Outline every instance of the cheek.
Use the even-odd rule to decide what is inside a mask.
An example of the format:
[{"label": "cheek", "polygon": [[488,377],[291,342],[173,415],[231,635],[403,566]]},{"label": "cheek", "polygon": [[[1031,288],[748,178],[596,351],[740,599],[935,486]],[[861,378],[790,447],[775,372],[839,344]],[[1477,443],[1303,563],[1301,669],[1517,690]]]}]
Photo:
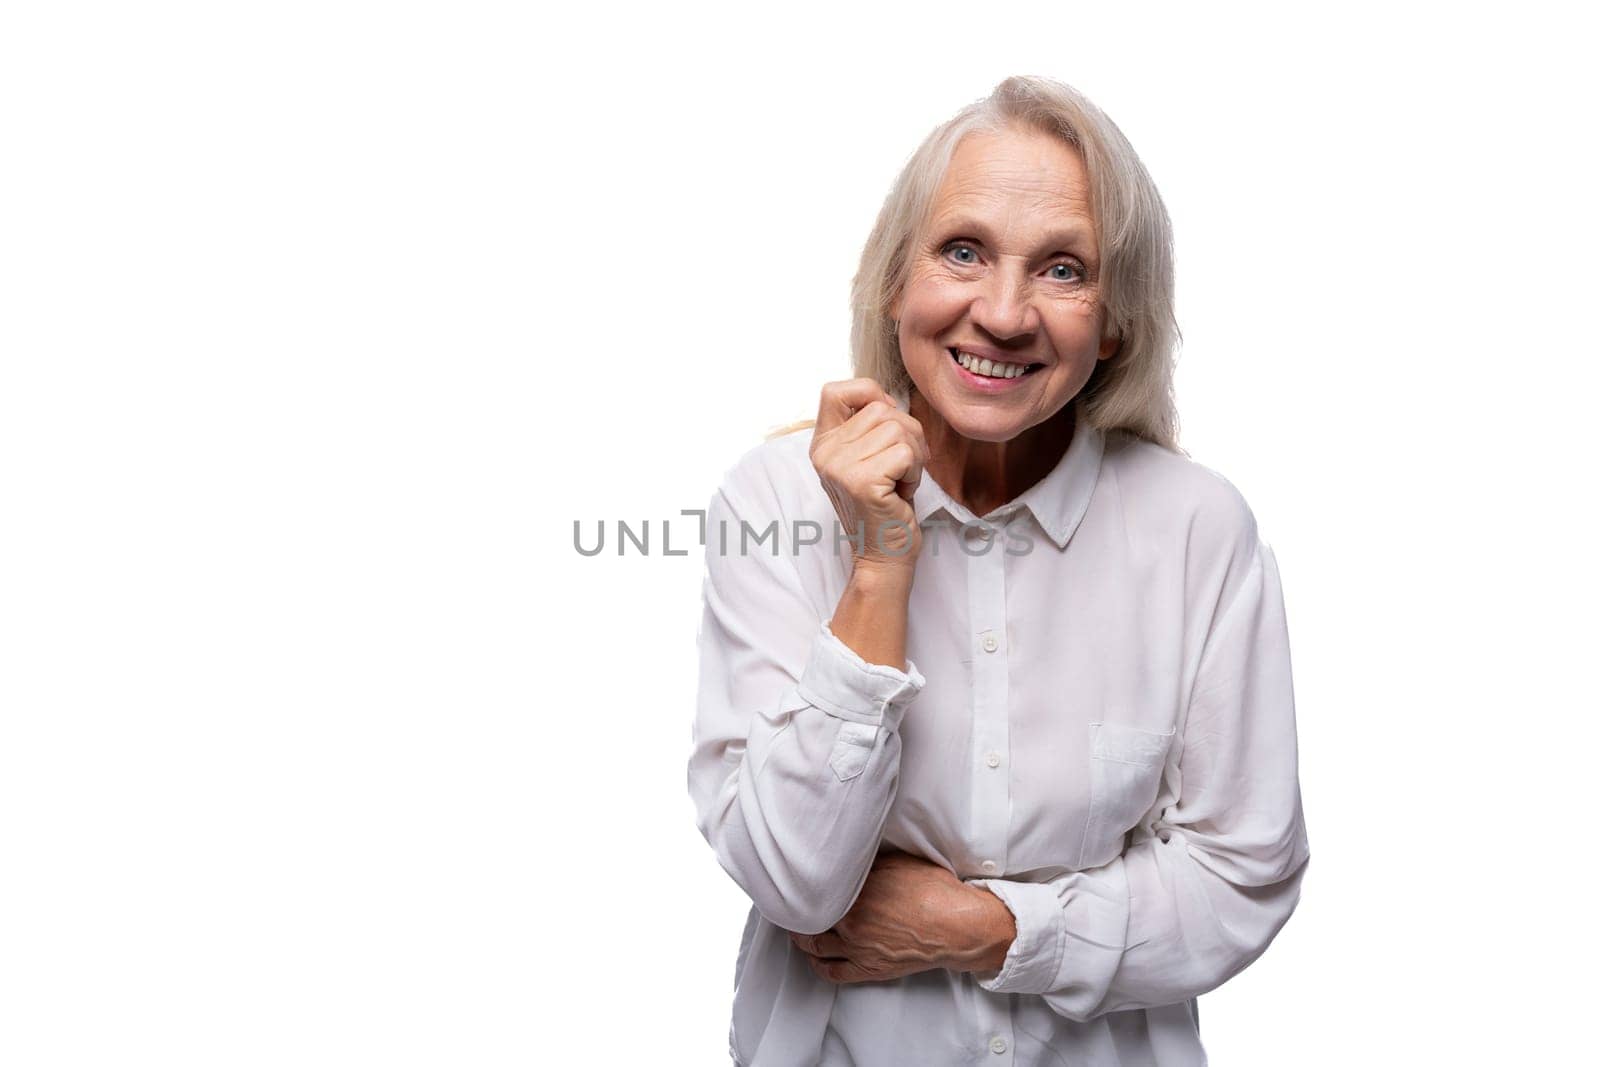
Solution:
[{"label": "cheek", "polygon": [[1095,305],[1089,302],[1076,302],[1049,309],[1044,318],[1044,327],[1058,348],[1064,350],[1072,350],[1088,345],[1098,345],[1100,334],[1100,316]]},{"label": "cheek", "polygon": [[960,317],[968,301],[960,284],[934,277],[918,279],[908,289],[904,300],[901,319],[902,329],[913,335],[925,335],[947,328]]}]

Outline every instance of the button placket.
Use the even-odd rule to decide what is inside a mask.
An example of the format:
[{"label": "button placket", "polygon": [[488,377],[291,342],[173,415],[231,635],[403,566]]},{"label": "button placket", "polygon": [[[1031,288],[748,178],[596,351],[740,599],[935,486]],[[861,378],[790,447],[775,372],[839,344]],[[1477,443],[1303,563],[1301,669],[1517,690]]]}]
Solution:
[{"label": "button placket", "polygon": [[1015,1053],[1013,1027],[1008,996],[980,996],[974,1003],[975,1013],[974,1024],[976,1028],[974,1035],[978,1048],[992,1054],[985,1062],[998,1065],[1010,1062]]},{"label": "button placket", "polygon": [[1000,771],[1003,753],[1009,751],[1009,681],[1007,656],[1003,654],[1007,625],[1005,611],[1005,552],[992,551],[967,557],[969,612],[975,650],[972,665],[972,773],[971,846],[974,860],[983,876],[1001,875],[1007,867],[1010,816],[1009,774]]}]

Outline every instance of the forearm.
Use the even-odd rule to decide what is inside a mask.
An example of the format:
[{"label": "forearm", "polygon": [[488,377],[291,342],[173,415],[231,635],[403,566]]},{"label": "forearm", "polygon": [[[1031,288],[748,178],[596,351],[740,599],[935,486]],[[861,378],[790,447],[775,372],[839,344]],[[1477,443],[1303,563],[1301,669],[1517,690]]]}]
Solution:
[{"label": "forearm", "polygon": [[955,910],[949,917],[950,931],[947,937],[949,957],[947,969],[958,972],[993,972],[1001,969],[1016,935],[1015,919],[1010,910],[1000,898],[985,888],[968,886],[971,896],[971,908]]},{"label": "forearm", "polygon": [[[828,928],[849,908],[875,856],[898,783],[899,721],[924,680],[908,662],[906,672],[868,662],[820,626],[797,682],[768,707],[752,697],[729,696],[729,687],[756,677],[746,647],[724,623],[723,603],[712,593],[702,634],[702,679],[697,751],[690,768],[691,791],[697,798],[700,827],[724,866],[767,918],[788,930],[813,933]],[[741,729],[744,739],[713,744],[710,739],[736,738]]]},{"label": "forearm", "polygon": [[828,626],[837,638],[867,662],[904,670],[906,665],[906,638],[908,604],[914,569],[910,563],[881,564],[858,560]]},{"label": "forearm", "polygon": [[792,713],[810,721],[793,723],[779,735],[764,729],[763,734],[783,737],[782,744],[758,740],[702,821],[702,831],[718,853],[720,862],[766,918],[787,930],[813,934],[829,928],[848,910],[868,873],[894,793],[900,741],[892,734],[879,739],[858,773],[845,783],[830,766],[830,757],[849,748],[830,740],[816,708],[801,708]]},{"label": "forearm", "polygon": [[1002,898],[1016,919],[1016,941],[997,974],[981,976],[980,984],[991,992],[1039,994],[1056,1013],[1079,1022],[1109,1012],[1181,1002],[1216,988],[1264,951],[1296,906],[1307,854],[1303,832],[1297,826],[1273,870],[1255,870],[1244,880],[1237,871],[1225,877],[1202,861],[1194,840],[1173,829],[1167,838],[1146,838],[1109,864],[1036,883],[991,879],[976,880]]}]

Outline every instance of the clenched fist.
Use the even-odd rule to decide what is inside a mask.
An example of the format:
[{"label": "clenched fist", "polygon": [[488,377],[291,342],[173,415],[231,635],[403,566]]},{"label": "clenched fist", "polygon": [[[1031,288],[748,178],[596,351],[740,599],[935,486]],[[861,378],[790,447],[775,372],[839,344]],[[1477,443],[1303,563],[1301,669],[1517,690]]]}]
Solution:
[{"label": "clenched fist", "polygon": [[921,424],[898,408],[877,382],[869,377],[829,383],[823,387],[809,454],[847,536],[855,537],[856,564],[893,569],[913,569],[922,539],[911,503],[929,455]]}]

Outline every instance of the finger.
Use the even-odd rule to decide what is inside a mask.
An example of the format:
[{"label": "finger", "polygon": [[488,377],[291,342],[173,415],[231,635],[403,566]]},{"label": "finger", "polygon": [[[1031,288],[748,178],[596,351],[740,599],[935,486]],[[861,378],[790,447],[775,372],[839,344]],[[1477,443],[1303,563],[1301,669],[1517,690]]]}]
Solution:
[{"label": "finger", "polygon": [[895,488],[898,495],[908,503],[913,503],[916,490],[920,484],[924,469],[922,464],[911,451],[907,445],[908,455],[906,461],[906,469],[897,480]]},{"label": "finger", "polygon": [[882,468],[896,480],[896,492],[909,501],[920,481],[924,468],[923,460],[913,441],[907,439],[907,432],[901,424],[886,421],[865,437],[859,444],[860,451],[854,461],[864,464],[883,464]]},{"label": "finger", "polygon": [[879,383],[873,379],[866,377],[828,383],[822,388],[814,436],[819,436],[842,425],[856,413],[874,401],[881,401],[893,406],[892,401]]},{"label": "finger", "polygon": [[[883,968],[874,969],[850,960],[823,961],[830,980],[838,984],[847,984],[889,981],[902,975]],[[915,973],[909,970],[901,973]]]},{"label": "finger", "polygon": [[812,436],[812,452],[815,457],[820,453],[833,454],[843,451],[848,453],[849,448],[879,426],[893,422],[898,412],[893,404],[883,399],[872,399],[851,413],[846,420],[823,432],[820,427]]},{"label": "finger", "polygon": [[[926,438],[919,421],[888,402],[875,400],[870,402],[842,425],[837,427],[824,436],[813,436],[812,447],[813,462],[819,466],[859,463],[886,449],[893,438],[893,434],[885,435],[884,428],[898,429],[900,437],[908,443],[914,453],[915,465],[907,464],[896,490],[907,501],[911,501],[930,457]],[[864,449],[858,446],[864,443],[870,446]]]},{"label": "finger", "polygon": [[837,984],[843,984],[870,980],[868,976],[855,964],[847,960],[826,960],[808,956],[808,964],[817,976],[827,981]]},{"label": "finger", "polygon": [[852,417],[836,436],[841,440],[852,440],[865,438],[868,432],[882,425],[894,425],[900,427],[905,439],[916,451],[919,461],[925,465],[931,457],[925,434],[919,420],[887,403],[872,403]]},{"label": "finger", "polygon": [[893,492],[910,504],[923,476],[923,467],[911,446],[902,440],[893,443],[872,458],[871,462],[884,464],[883,468],[894,481]]},{"label": "finger", "polygon": [[839,935],[830,930],[816,936],[812,939],[815,946],[812,950],[813,954],[826,959],[845,959],[849,957],[849,953],[846,943]]},{"label": "finger", "polygon": [[827,959],[838,959],[849,958],[846,945],[842,938],[830,930],[817,935],[790,934],[791,941],[802,951],[812,956]]}]

